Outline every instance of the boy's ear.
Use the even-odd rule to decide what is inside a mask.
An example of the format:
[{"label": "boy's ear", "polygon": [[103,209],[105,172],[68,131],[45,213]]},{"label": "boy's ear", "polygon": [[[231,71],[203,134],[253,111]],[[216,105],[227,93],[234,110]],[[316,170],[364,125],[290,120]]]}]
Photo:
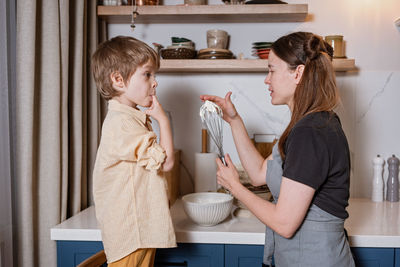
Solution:
[{"label": "boy's ear", "polygon": [[115,71],[111,73],[110,76],[112,83],[113,88],[119,91],[123,90],[124,86],[125,86],[124,81],[122,76],[119,72]]}]

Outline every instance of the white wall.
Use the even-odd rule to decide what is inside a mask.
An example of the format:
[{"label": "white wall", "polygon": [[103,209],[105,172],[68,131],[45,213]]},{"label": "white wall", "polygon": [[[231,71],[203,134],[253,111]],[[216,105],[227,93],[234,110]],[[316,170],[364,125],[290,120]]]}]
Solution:
[{"label": "white wall", "polygon": [[[371,159],[379,153],[386,159],[393,154],[400,156],[400,124],[398,116],[400,107],[400,31],[393,23],[396,18],[400,17],[400,1],[396,0],[339,0],[335,1],[307,0],[288,0],[287,3],[308,3],[309,15],[306,22],[298,23],[218,23],[186,24],[139,24],[133,33],[128,24],[109,24],[109,37],[120,35],[131,35],[144,41],[150,45],[155,42],[170,46],[170,36],[186,37],[195,41],[197,49],[206,48],[206,31],[212,28],[225,29],[230,35],[230,50],[235,54],[243,53],[245,57],[251,58],[251,43],[257,41],[273,41],[285,34],[295,31],[311,31],[320,35],[340,34],[344,35],[347,57],[355,59],[358,71],[342,73],[337,73],[337,80],[342,98],[342,106],[338,109],[349,143],[352,155],[351,197],[370,197],[372,173]],[[267,87],[263,82],[266,74],[226,74],[208,73],[204,74],[158,74],[159,87],[157,93],[165,109],[171,112],[173,120],[175,146],[183,151],[182,159],[189,172],[193,174],[194,153],[201,150],[201,124],[198,112],[201,103],[199,94],[214,94],[222,96],[229,90],[233,90],[233,99],[246,124],[250,137],[255,133],[279,135],[285,127],[290,115],[286,107],[271,105]],[[229,128],[225,126],[224,145],[225,151],[233,156],[234,162],[238,160]],[[191,192],[191,181],[183,168],[182,172],[181,193]],[[164,4],[178,4],[184,1],[165,0]],[[218,0],[209,0],[209,4],[223,4]]]}]

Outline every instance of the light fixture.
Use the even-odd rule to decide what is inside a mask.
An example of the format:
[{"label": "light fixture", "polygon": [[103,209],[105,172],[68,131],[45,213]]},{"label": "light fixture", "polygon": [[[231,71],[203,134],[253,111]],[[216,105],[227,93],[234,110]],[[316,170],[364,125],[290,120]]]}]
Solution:
[{"label": "light fixture", "polygon": [[134,30],[136,26],[135,25],[135,21],[136,17],[140,14],[137,11],[138,7],[136,1],[137,0],[133,0],[135,1],[132,1],[133,9],[131,17],[131,23],[130,28],[131,26],[132,32]]}]

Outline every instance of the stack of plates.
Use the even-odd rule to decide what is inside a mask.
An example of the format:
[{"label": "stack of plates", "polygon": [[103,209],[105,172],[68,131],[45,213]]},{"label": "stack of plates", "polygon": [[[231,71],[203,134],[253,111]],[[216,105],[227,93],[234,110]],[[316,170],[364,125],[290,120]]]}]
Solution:
[{"label": "stack of plates", "polygon": [[272,44],[272,42],[254,42],[253,44],[252,51],[252,55],[261,59],[268,59],[269,54]]},{"label": "stack of plates", "polygon": [[172,43],[172,45],[167,47],[168,49],[185,48],[195,50],[195,47],[193,42],[189,39],[181,37],[171,37]]},{"label": "stack of plates", "polygon": [[209,48],[205,48],[207,49],[203,49],[199,50],[197,58],[202,59],[232,59],[233,57],[233,55],[231,51],[227,49]]}]

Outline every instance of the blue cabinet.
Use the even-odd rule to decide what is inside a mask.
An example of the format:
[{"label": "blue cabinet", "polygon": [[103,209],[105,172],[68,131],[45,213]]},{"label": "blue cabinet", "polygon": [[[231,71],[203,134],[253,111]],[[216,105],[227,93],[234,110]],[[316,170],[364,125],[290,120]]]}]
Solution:
[{"label": "blue cabinet", "polygon": [[[176,267],[180,266],[193,267],[259,267],[262,265],[263,251],[263,245],[241,245],[219,244],[209,244],[179,243],[177,248],[165,249],[157,249],[155,263],[155,267]],[[57,241],[57,267],[74,267],[90,256],[103,249],[102,243],[93,241]],[[355,258],[357,267],[400,267],[400,248],[351,248]]]},{"label": "blue cabinet", "polygon": [[357,267],[385,267],[398,266],[399,262],[395,263],[395,248],[352,248],[353,255],[354,255]]},{"label": "blue cabinet", "polygon": [[395,267],[400,267],[400,248],[396,248],[395,251]]},{"label": "blue cabinet", "polygon": [[[165,249],[157,249],[155,264],[156,267],[173,267],[177,266],[196,267],[219,267],[224,266],[224,244],[189,244],[179,243],[177,248]],[[103,249],[102,242],[96,241],[57,241],[57,267],[74,267],[99,251]]]},{"label": "blue cabinet", "polygon": [[260,267],[262,266],[264,246],[256,245],[231,245],[227,244],[225,247],[225,266],[234,267],[248,267],[253,266]]},{"label": "blue cabinet", "polygon": [[219,267],[224,266],[224,244],[195,244],[179,243],[177,248],[163,249],[157,249],[155,262],[155,266],[158,267],[184,266],[191,267]]},{"label": "blue cabinet", "polygon": [[102,242],[96,241],[57,241],[57,267],[74,267],[99,251],[103,249]]}]

